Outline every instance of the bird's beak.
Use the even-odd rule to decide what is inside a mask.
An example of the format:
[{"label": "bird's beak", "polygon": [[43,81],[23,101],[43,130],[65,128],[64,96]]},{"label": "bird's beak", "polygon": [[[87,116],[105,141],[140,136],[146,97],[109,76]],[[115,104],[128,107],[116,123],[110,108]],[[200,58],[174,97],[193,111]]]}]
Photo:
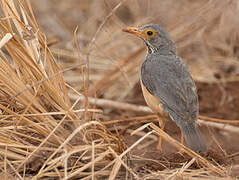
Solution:
[{"label": "bird's beak", "polygon": [[139,37],[145,37],[145,35],[141,32],[140,32],[139,28],[131,27],[127,27],[123,29],[122,30],[122,31],[130,33],[135,35]]}]

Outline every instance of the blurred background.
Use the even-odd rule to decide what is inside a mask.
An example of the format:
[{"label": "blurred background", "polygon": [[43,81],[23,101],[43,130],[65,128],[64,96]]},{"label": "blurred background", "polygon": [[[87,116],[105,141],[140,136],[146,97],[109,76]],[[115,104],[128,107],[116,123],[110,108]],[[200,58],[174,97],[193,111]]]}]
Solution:
[{"label": "blurred background", "polygon": [[[239,21],[238,17],[239,13],[238,1],[218,0],[213,1],[207,0],[196,1],[184,0],[179,1],[175,0],[130,0],[126,1],[106,0],[32,0],[31,2],[38,22],[42,31],[46,34],[48,41],[57,41],[57,43],[51,46],[52,51],[64,68],[70,67],[80,63],[80,62],[89,60],[89,95],[91,96],[138,104],[144,104],[139,85],[139,66],[145,55],[145,50],[143,44],[140,40],[121,31],[125,26],[138,26],[148,23],[158,23],[164,26],[170,33],[176,44],[178,53],[186,62],[197,84],[200,103],[200,113],[209,116],[225,119],[239,119],[238,107],[239,105],[238,84],[239,64],[238,58],[239,54]],[[65,80],[72,85],[78,90],[82,90],[83,86],[83,81],[80,69],[64,72]],[[112,114],[122,116],[121,112]]]}]

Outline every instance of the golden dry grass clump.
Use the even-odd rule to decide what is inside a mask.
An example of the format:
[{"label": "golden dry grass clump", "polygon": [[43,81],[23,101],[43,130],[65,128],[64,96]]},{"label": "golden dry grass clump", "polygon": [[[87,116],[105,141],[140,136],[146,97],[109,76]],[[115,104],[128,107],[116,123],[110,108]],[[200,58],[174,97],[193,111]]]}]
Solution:
[{"label": "golden dry grass clump", "polygon": [[[123,150],[123,146],[121,142],[116,136],[112,134],[101,124],[95,121],[86,121],[85,116],[102,111],[95,109],[90,109],[86,112],[84,106],[76,111],[75,106],[80,102],[78,98],[72,105],[67,92],[68,85],[64,82],[62,74],[62,68],[56,61],[48,47],[46,38],[39,29],[30,5],[28,1],[8,1],[2,0],[1,5],[2,15],[0,23],[1,34],[0,35],[0,98],[1,119],[0,124],[0,152],[1,164],[0,162],[1,179],[39,179],[44,177],[53,178],[68,179],[74,177],[89,179],[93,174],[106,174],[114,163],[115,155]],[[82,63],[78,67],[84,69],[85,65]],[[111,161],[111,166],[107,164]]]}]

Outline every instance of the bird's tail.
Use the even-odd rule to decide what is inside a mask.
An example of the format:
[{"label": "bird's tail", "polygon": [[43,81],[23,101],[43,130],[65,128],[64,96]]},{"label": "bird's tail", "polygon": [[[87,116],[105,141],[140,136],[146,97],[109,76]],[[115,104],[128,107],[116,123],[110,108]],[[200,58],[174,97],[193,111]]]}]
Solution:
[{"label": "bird's tail", "polygon": [[205,152],[207,150],[207,146],[206,145],[203,137],[196,123],[186,123],[183,125],[181,125],[181,130],[183,131],[185,140],[189,148],[196,152]]}]

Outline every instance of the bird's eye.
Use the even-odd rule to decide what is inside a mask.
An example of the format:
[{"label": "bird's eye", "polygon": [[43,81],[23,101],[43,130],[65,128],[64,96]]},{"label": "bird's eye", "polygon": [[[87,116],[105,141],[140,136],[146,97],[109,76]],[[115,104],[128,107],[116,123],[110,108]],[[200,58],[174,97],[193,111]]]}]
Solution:
[{"label": "bird's eye", "polygon": [[148,39],[149,38],[153,38],[153,37],[158,35],[156,31],[153,29],[150,28],[146,29],[143,33],[145,34],[145,38]]},{"label": "bird's eye", "polygon": [[153,31],[149,30],[148,32],[147,30],[147,35],[150,36],[154,35],[153,34]]}]

